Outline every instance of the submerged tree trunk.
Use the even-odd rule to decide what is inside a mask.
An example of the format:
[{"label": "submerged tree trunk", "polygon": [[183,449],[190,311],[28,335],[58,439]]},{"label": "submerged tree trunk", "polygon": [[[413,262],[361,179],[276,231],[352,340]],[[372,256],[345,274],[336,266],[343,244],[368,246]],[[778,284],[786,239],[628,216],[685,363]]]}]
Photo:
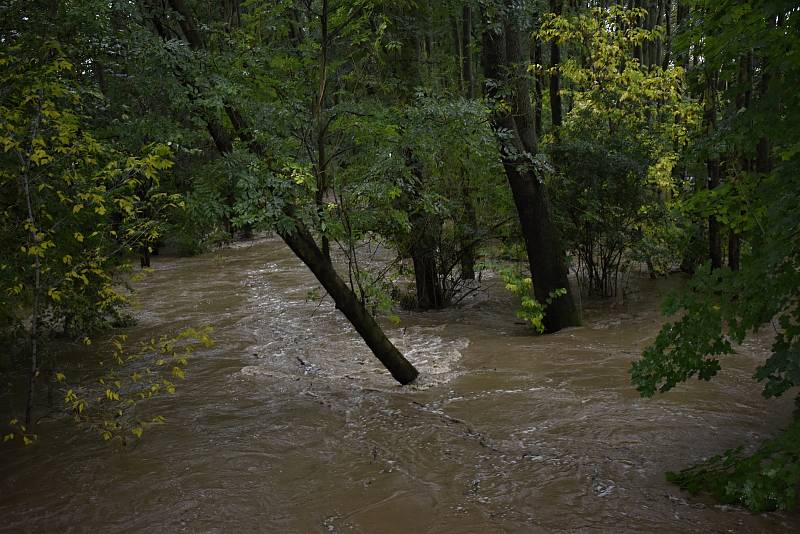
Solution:
[{"label": "submerged tree trunk", "polygon": [[[510,16],[505,22],[503,33],[496,33],[489,29],[484,32],[483,53],[483,68],[487,81],[485,89],[488,98],[498,97],[497,84],[508,84],[511,94],[509,108],[497,106],[490,119],[501,144],[501,158],[512,192],[526,245],[536,299],[545,306],[544,326],[548,333],[579,323],[569,286],[563,250],[559,233],[553,222],[548,192],[529,160],[538,150],[528,80],[522,71],[522,54],[519,29]],[[554,299],[550,296],[558,289],[565,289],[567,294]]]},{"label": "submerged tree trunk", "polygon": [[[410,218],[412,239],[409,249],[414,267],[417,306],[423,310],[443,308],[445,301],[437,259],[439,237],[441,230],[441,222],[437,216],[418,210]],[[415,181],[415,188],[421,189],[425,180],[423,172],[411,149],[406,147],[404,154],[406,164],[410,169]],[[422,204],[419,200],[419,192],[414,192],[411,199],[412,206]]]},{"label": "submerged tree trunk", "polygon": [[310,232],[297,220],[295,230],[291,232],[280,232],[281,237],[295,254],[313,273],[334,301],[336,308],[345,315],[375,355],[400,384],[410,384],[418,375],[416,368],[405,358],[386,336],[382,329],[351,289],[338,274],[333,265],[325,256],[311,236]]},{"label": "submerged tree trunk", "polygon": [[441,224],[425,214],[412,215],[411,227],[414,240],[411,245],[411,255],[414,268],[417,302],[418,307],[423,310],[436,309],[442,308],[445,304],[443,290],[437,262],[437,246],[438,242],[437,235],[440,230]]}]

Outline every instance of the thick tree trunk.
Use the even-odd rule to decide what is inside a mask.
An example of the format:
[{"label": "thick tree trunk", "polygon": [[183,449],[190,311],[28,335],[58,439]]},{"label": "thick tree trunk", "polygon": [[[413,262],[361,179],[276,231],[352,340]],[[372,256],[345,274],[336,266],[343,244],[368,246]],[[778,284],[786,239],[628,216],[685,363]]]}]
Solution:
[{"label": "thick tree trunk", "polygon": [[437,261],[437,234],[440,230],[441,224],[422,213],[412,216],[411,226],[414,239],[411,246],[411,255],[414,268],[417,302],[418,307],[423,310],[439,309],[444,306],[444,294],[439,273]]},{"label": "thick tree trunk", "polygon": [[150,251],[148,245],[144,244],[140,249],[140,267],[144,269],[145,268],[150,268],[151,266]]},{"label": "thick tree trunk", "polygon": [[[424,212],[417,211],[410,216],[412,241],[409,249],[414,267],[417,306],[423,310],[443,308],[444,304],[444,295],[437,261],[439,236],[441,231],[441,221],[436,217]],[[410,148],[406,148],[404,152],[405,162],[415,180],[415,188],[421,189],[425,181],[424,173]],[[411,200],[411,210],[416,205],[420,205],[419,192],[413,192]]]},{"label": "thick tree trunk", "polygon": [[[537,141],[529,95],[529,82],[522,69],[522,56],[519,30],[513,22],[506,22],[503,34],[496,34],[490,29],[485,30],[483,48],[483,67],[487,82],[485,89],[488,98],[497,98],[497,83],[509,83],[511,91],[510,112],[504,107],[498,107],[492,114],[492,123],[501,144],[501,159],[509,182],[525,240],[536,299],[545,306],[544,326],[547,332],[554,332],[579,322],[569,287],[563,249],[558,231],[553,223],[548,193],[528,158],[537,152]],[[562,287],[568,293],[552,300],[551,294]],[[512,139],[506,138],[509,131]]]},{"label": "thick tree trunk", "polygon": [[[460,243],[461,248],[460,255],[461,277],[465,280],[475,280],[476,244],[474,238],[474,233],[477,229],[477,217],[475,207],[473,203],[472,192],[468,178],[462,169],[460,175],[465,218],[468,229]],[[466,4],[462,9],[461,53],[462,67],[462,76],[465,97],[471,100],[475,98],[475,81],[473,65],[472,36],[472,8]]]}]

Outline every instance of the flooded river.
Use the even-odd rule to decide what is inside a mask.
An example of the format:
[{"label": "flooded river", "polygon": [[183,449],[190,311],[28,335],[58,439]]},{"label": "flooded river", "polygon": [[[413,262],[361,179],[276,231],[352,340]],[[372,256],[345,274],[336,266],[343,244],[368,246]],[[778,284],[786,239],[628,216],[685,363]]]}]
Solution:
[{"label": "flooded river", "polygon": [[754,342],[729,359],[722,375],[709,384],[693,382],[657,399],[640,399],[629,383],[627,369],[659,327],[658,300],[674,281],[643,282],[625,305],[588,307],[584,326],[537,338],[515,323],[513,301],[495,281],[456,309],[426,313],[405,313],[399,326],[386,326],[390,336],[422,373],[418,385],[398,387],[330,303],[307,299],[315,280],[279,241],[268,240],[194,258],[155,258],[155,272],[138,285],[138,322],[131,337],[174,331],[190,325],[213,324],[216,347],[193,357],[177,394],[152,406],[168,423],[145,433],[143,441],[121,452],[69,427],[53,429],[31,448],[6,448],[0,461],[0,532],[309,532],[414,533],[577,532],[800,532],[800,514],[754,514],[689,497],[665,482],[663,471],[686,467],[697,459],[772,435],[790,420],[790,399],[765,402],[750,375],[764,353],[763,343]]}]

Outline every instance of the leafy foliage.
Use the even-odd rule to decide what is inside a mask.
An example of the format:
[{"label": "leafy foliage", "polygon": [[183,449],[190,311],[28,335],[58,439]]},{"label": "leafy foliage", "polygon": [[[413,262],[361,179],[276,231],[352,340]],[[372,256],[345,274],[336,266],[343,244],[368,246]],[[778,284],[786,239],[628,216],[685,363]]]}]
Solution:
[{"label": "leafy foliage", "polygon": [[761,512],[779,509],[788,510],[793,508],[797,500],[797,489],[800,482],[800,421],[795,421],[790,427],[777,437],[763,443],[754,454],[744,454],[741,447],[727,451],[700,464],[676,473],[672,472],[667,474],[667,480],[694,494],[704,491],[709,492],[718,498],[723,503],[744,505],[754,512]]},{"label": "leafy foliage", "polygon": [[[714,217],[743,240],[741,265],[712,269],[708,263],[698,271],[685,292],[668,299],[664,312],[679,317],[663,327],[656,340],[632,366],[630,374],[638,390],[645,396],[667,391],[694,376],[707,381],[721,369],[721,356],[733,353],[746,336],[765,327],[775,332],[771,353],[757,369],[754,378],[764,383],[764,397],[782,396],[800,384],[800,222],[796,208],[800,199],[800,165],[797,122],[800,106],[794,84],[799,75],[796,5],[790,2],[774,1],[716,3],[698,0],[692,7],[706,15],[692,19],[682,39],[688,44],[703,39],[703,68],[695,71],[695,83],[717,90],[716,77],[729,81],[718,101],[727,107],[707,105],[708,121],[720,125],[701,142],[702,158],[728,158],[728,172],[722,186],[699,194],[690,202],[700,214]],[[765,443],[753,456],[739,450],[731,451],[698,466],[669,477],[689,490],[709,490],[726,501],[742,503],[755,510],[791,507],[795,503],[800,461],[797,450],[798,424],[796,420],[782,435]],[[757,59],[758,69],[748,69]]]},{"label": "leafy foliage", "polygon": [[663,235],[676,228],[669,202],[676,188],[672,175],[682,147],[699,122],[699,107],[682,93],[683,70],[679,67],[645,67],[631,55],[634,48],[659,36],[662,29],[644,30],[639,23],[647,11],[612,6],[546,19],[538,33],[542,38],[557,40],[577,48],[576,53],[563,62],[560,68],[567,87],[563,94],[572,101],[572,107],[550,145],[550,153],[560,173],[553,181],[556,204],[560,211],[564,229],[577,256],[579,273],[587,280],[589,292],[607,297],[616,293],[618,273],[625,263],[637,258],[655,266],[653,259],[671,243]]},{"label": "leafy foliage", "polygon": [[[533,295],[533,282],[531,278],[523,276],[518,271],[511,267],[500,267],[498,272],[505,285],[505,289],[517,297],[520,302],[520,306],[515,315],[522,320],[536,332],[543,335],[545,329],[543,321],[545,314],[545,306],[537,300]],[[566,294],[566,288],[561,288],[551,293],[548,301],[558,298]]]}]

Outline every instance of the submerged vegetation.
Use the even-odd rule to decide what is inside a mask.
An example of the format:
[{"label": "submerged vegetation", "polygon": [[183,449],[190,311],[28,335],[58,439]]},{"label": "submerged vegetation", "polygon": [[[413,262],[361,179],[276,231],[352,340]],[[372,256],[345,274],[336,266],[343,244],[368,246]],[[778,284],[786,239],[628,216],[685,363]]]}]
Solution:
[{"label": "submerged vegetation", "polygon": [[[0,175],[0,339],[9,350],[0,359],[0,371],[12,409],[5,440],[34,441],[36,414],[61,410],[107,439],[130,440],[161,418],[139,418],[131,408],[154,395],[173,392],[186,367],[188,353],[211,342],[208,330],[198,327],[149,343],[128,357],[119,337],[111,341],[113,364],[88,377],[71,372],[62,347],[127,323],[130,277],[162,249],[193,255],[264,231],[277,234],[314,275],[322,288],[398,383],[413,383],[419,372],[384,333],[379,316],[397,321],[396,307],[427,311],[453,306],[480,288],[483,268],[493,267],[521,304],[516,316],[541,335],[579,324],[581,298],[622,298],[630,271],[643,268],[654,278],[681,271],[692,277],[686,289],[664,303],[669,321],[631,369],[632,383],[644,397],[666,392],[693,377],[709,381],[746,337],[766,326],[775,332],[771,353],[755,372],[767,398],[796,393],[800,380],[800,95],[800,16],[796,3],[788,0],[528,1],[496,0],[300,0],[130,0],[7,0],[0,3]],[[800,467],[798,421],[750,455],[740,448],[668,477],[686,490],[707,492],[758,511],[796,506]],[[40,393],[57,390],[61,404]]]}]

